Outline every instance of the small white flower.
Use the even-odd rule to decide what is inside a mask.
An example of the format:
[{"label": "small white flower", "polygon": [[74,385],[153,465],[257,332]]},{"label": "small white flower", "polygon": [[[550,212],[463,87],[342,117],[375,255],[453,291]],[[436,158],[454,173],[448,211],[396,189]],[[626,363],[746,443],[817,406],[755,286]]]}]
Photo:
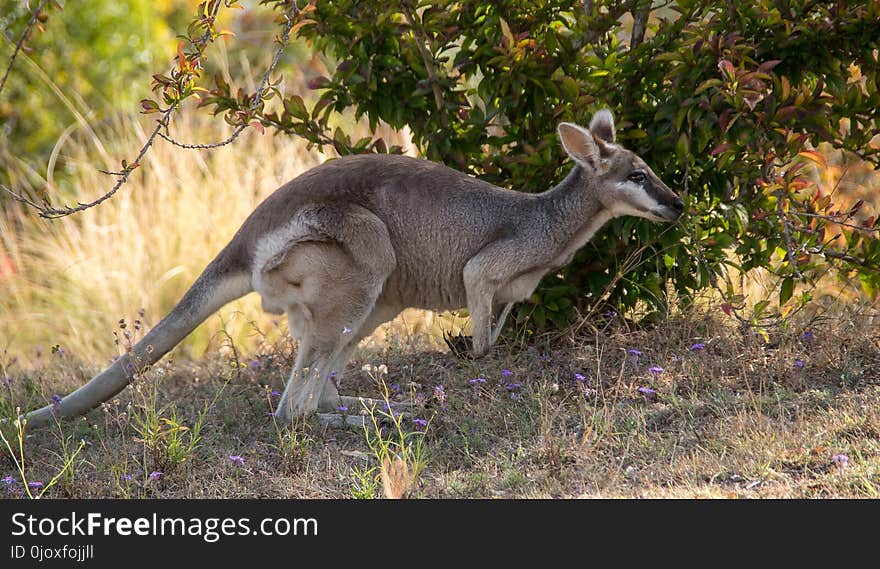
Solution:
[{"label": "small white flower", "polygon": [[349,334],[352,332],[351,328],[347,326],[343,326],[342,331],[343,334]]}]

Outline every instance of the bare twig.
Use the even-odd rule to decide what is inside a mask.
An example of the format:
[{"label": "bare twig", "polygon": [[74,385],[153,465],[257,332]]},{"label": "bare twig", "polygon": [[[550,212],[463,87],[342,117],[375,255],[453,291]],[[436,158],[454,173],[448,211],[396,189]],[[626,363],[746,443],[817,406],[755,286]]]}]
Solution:
[{"label": "bare twig", "polygon": [[[287,17],[287,22],[279,41],[279,46],[274,55],[271,63],[263,77],[261,84],[255,94],[254,100],[250,110],[251,115],[258,109],[266,88],[269,86],[271,75],[278,63],[288,42],[290,33],[294,23],[294,18],[299,10],[295,1],[291,5],[291,9]],[[158,136],[175,146],[187,149],[209,149],[221,147],[229,144],[236,140],[248,125],[248,122],[238,126],[228,138],[222,141],[214,143],[183,143],[176,140],[170,136],[159,131]]]},{"label": "bare twig", "polygon": [[880,228],[875,228],[854,224],[838,219],[837,216],[826,215],[803,212],[791,212],[792,215],[809,217],[812,218],[816,218],[824,220],[834,224],[859,230],[869,232],[876,232],[880,231]]},{"label": "bare twig", "polygon": [[38,204],[20,194],[0,184],[0,188],[10,194],[12,198],[37,209],[40,216],[49,219],[62,217],[85,210],[100,204],[110,198],[127,182],[129,177],[153,144],[159,132],[165,125],[170,118],[171,113],[177,108],[173,105],[165,111],[146,142],[141,148],[134,163],[120,172],[111,174],[119,175],[118,180],[110,190],[93,201],[84,203],[80,202],[75,207],[66,206],[59,208]]},{"label": "bare twig", "polygon": [[42,0],[40,3],[32,13],[30,19],[25,27],[16,44],[5,71],[2,80],[0,80],[0,93],[2,93],[17,56],[30,32],[37,20],[43,8],[47,4],[48,0]]},{"label": "bare twig", "polygon": [[410,6],[409,2],[405,2],[403,13],[406,20],[412,30],[416,45],[425,65],[429,82],[432,88],[435,104],[440,113],[441,125],[446,127],[448,122],[443,103],[441,88],[439,82],[439,77],[432,57],[426,46],[427,40],[424,34],[424,30],[416,23],[412,7]]},{"label": "bare twig", "polygon": [[583,6],[583,10],[586,16],[588,17],[592,14],[593,8],[595,3],[594,0],[583,0],[582,4]]},{"label": "bare twig", "polygon": [[798,267],[797,262],[792,251],[793,243],[793,239],[791,235],[791,228],[788,219],[782,209],[782,200],[777,198],[777,212],[782,223],[785,243],[785,249],[786,257],[799,280],[803,281],[805,278]]},{"label": "bare twig", "polygon": [[642,0],[637,3],[633,10],[633,25],[630,44],[630,50],[637,48],[644,40],[648,21],[652,7],[652,0]]},{"label": "bare twig", "polygon": [[826,249],[820,252],[824,256],[845,261],[869,269],[873,272],[880,272],[880,268],[877,267],[869,263],[862,259],[831,249]]}]

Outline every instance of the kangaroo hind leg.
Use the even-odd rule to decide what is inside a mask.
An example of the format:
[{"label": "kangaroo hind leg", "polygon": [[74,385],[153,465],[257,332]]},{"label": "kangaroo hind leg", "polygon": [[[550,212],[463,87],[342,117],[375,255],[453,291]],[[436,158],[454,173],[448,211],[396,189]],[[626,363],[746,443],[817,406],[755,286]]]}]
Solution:
[{"label": "kangaroo hind leg", "polygon": [[351,212],[342,219],[334,220],[333,228],[345,228],[331,233],[333,241],[296,243],[278,268],[285,281],[296,287],[287,297],[293,301],[288,309],[292,329],[300,336],[302,357],[298,358],[277,414],[282,419],[310,414],[316,411],[321,400],[333,399],[337,395],[330,379],[330,374],[345,364],[353,348],[350,344],[360,338],[363,327],[372,313],[387,278],[395,266],[393,252],[385,225],[372,214],[365,210]]},{"label": "kangaroo hind leg", "polygon": [[[377,304],[362,325],[358,332],[352,336],[333,364],[331,374],[336,371],[338,380],[342,375],[346,364],[361,340],[369,335],[380,325],[393,319],[400,311],[400,309]],[[327,381],[319,403],[319,412],[336,412],[340,406],[345,407],[349,413],[357,413],[364,407],[374,407],[381,403],[375,400],[359,397],[340,396],[332,379]]]}]

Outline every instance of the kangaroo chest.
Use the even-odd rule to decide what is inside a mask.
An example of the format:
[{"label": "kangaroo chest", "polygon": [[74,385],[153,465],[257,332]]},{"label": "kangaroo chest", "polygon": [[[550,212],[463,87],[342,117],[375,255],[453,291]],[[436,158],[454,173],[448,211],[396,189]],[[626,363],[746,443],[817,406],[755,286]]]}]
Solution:
[{"label": "kangaroo chest", "polygon": [[495,303],[517,302],[529,299],[542,278],[548,273],[563,267],[570,263],[578,250],[585,245],[602,226],[612,217],[612,213],[606,209],[602,209],[577,231],[573,237],[564,244],[561,248],[557,247],[555,251],[547,251],[547,262],[535,267],[520,272],[514,276],[496,292]]}]

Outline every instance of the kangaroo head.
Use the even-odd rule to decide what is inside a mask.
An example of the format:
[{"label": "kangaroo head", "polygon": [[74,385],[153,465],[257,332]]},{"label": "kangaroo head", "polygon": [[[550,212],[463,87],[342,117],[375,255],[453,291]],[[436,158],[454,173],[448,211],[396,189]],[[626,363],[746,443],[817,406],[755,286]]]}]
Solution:
[{"label": "kangaroo head", "polygon": [[655,221],[675,221],[684,210],[684,203],[670,188],[665,185],[644,161],[632,152],[615,143],[614,119],[609,110],[605,109],[594,114],[588,130],[573,123],[559,123],[558,130],[564,149],[579,166],[586,170],[597,199],[614,216],[631,215]]}]

